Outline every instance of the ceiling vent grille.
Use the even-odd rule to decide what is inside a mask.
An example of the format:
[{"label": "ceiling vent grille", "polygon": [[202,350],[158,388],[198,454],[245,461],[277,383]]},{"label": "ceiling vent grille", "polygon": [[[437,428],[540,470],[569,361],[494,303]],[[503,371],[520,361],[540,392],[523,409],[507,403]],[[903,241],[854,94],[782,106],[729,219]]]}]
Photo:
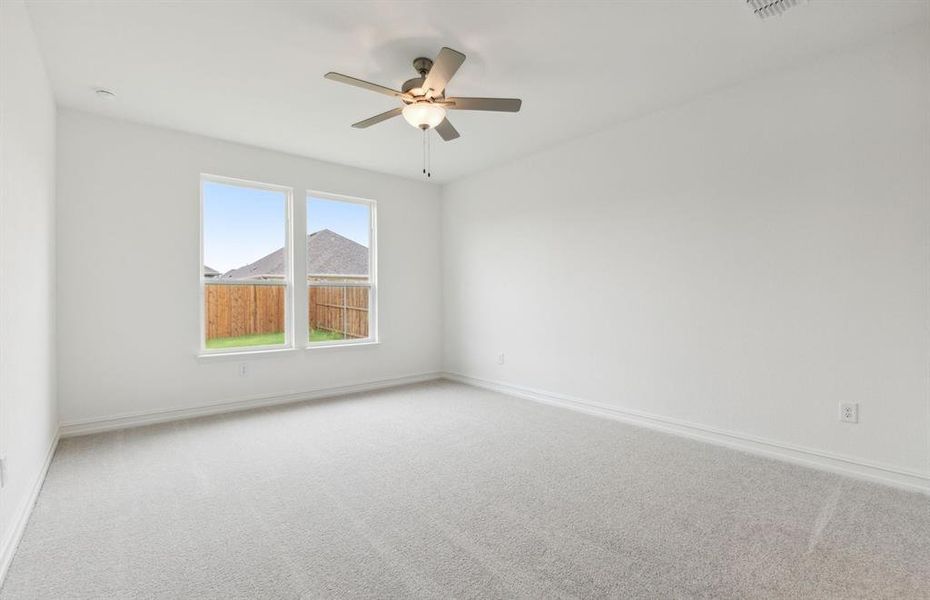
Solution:
[{"label": "ceiling vent grille", "polygon": [[797,0],[746,0],[747,4],[760,19],[764,19],[773,16],[780,15],[793,6],[797,5]]}]

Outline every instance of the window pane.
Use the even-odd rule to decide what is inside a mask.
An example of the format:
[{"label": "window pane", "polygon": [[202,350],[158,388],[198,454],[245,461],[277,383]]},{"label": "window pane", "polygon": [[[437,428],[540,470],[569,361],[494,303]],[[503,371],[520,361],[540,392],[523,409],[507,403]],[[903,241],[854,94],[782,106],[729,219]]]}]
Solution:
[{"label": "window pane", "polygon": [[369,248],[370,244],[369,225],[370,211],[368,206],[363,204],[322,199],[309,197],[307,207],[307,261],[308,278],[313,281],[367,281],[369,274]]},{"label": "window pane", "polygon": [[311,283],[308,290],[309,300],[309,308],[308,317],[310,329],[309,341],[314,342],[321,342],[346,339],[364,339],[369,337],[369,322],[370,286],[334,286],[330,284]]},{"label": "window pane", "polygon": [[366,204],[311,197],[307,197],[307,265],[309,342],[320,342],[351,339],[365,339],[370,337],[370,256],[370,207]]},{"label": "window pane", "polygon": [[285,192],[209,181],[203,181],[204,300],[205,304],[205,344],[208,349],[284,344],[286,340],[287,253],[286,248],[287,196]]},{"label": "window pane", "polygon": [[225,283],[221,280],[213,280],[205,283],[206,335],[206,348],[212,349],[267,345],[279,345],[285,343],[285,306],[286,284],[265,285],[236,282]]}]

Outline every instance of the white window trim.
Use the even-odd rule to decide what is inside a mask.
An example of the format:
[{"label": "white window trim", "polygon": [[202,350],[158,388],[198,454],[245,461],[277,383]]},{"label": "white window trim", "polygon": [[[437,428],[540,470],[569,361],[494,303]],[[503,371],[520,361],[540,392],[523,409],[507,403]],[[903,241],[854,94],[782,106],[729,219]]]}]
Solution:
[{"label": "white window trim", "polygon": [[[268,353],[294,349],[294,286],[293,233],[294,226],[293,211],[293,188],[286,186],[211,174],[201,173],[199,182],[200,216],[200,259],[198,268],[199,278],[198,284],[200,345],[199,356],[211,356]],[[205,182],[209,182],[285,193],[285,250],[287,266],[285,300],[285,322],[284,326],[285,344],[247,346],[232,348],[212,349],[206,348],[206,319],[205,298],[204,255],[204,202],[203,191]]]},{"label": "white window trim", "polygon": [[[369,338],[338,340],[315,342],[309,342],[309,323],[307,323],[307,330],[301,334],[303,348],[309,350],[338,347],[375,345],[380,343],[378,321],[379,309],[377,243],[377,204],[376,200],[335,193],[308,189],[305,193],[304,200],[305,208],[310,197],[320,199],[361,204],[367,206],[369,210],[369,279],[367,283],[346,282],[334,285],[334,287],[369,287]],[[306,296],[309,296],[309,285],[307,281],[308,273],[303,273],[302,278],[302,284],[306,289]],[[306,222],[306,217],[301,225],[304,230],[302,239],[307,239]],[[306,247],[302,250],[306,253]]]}]

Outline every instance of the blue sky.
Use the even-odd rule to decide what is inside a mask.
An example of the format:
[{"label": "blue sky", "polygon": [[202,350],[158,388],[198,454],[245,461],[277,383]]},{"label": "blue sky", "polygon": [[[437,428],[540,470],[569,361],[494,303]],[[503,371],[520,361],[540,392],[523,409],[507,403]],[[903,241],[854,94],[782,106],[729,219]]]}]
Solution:
[{"label": "blue sky", "polygon": [[307,216],[307,234],[324,229],[328,229],[368,247],[369,243],[369,209],[367,205],[308,197]]},{"label": "blue sky", "polygon": [[[286,221],[286,194],[281,192],[204,181],[203,190],[204,264],[222,272],[246,265],[284,246]],[[311,233],[326,228],[368,246],[368,207],[364,205],[307,197],[307,232]]]}]

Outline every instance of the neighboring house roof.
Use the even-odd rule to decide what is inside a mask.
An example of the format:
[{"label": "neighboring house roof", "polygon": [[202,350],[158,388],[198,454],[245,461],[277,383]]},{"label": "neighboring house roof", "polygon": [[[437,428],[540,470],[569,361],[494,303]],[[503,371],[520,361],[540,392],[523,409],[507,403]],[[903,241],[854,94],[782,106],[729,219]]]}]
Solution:
[{"label": "neighboring house roof", "polygon": [[[367,247],[327,229],[323,229],[307,236],[307,255],[308,273],[315,275],[331,274],[346,275],[368,275],[369,251]],[[247,279],[278,278],[284,275],[285,256],[283,247],[249,264],[223,274],[223,278]]]},{"label": "neighboring house roof", "polygon": [[203,265],[203,275],[206,277],[215,277],[220,275],[220,273],[214,269],[206,265]]}]

